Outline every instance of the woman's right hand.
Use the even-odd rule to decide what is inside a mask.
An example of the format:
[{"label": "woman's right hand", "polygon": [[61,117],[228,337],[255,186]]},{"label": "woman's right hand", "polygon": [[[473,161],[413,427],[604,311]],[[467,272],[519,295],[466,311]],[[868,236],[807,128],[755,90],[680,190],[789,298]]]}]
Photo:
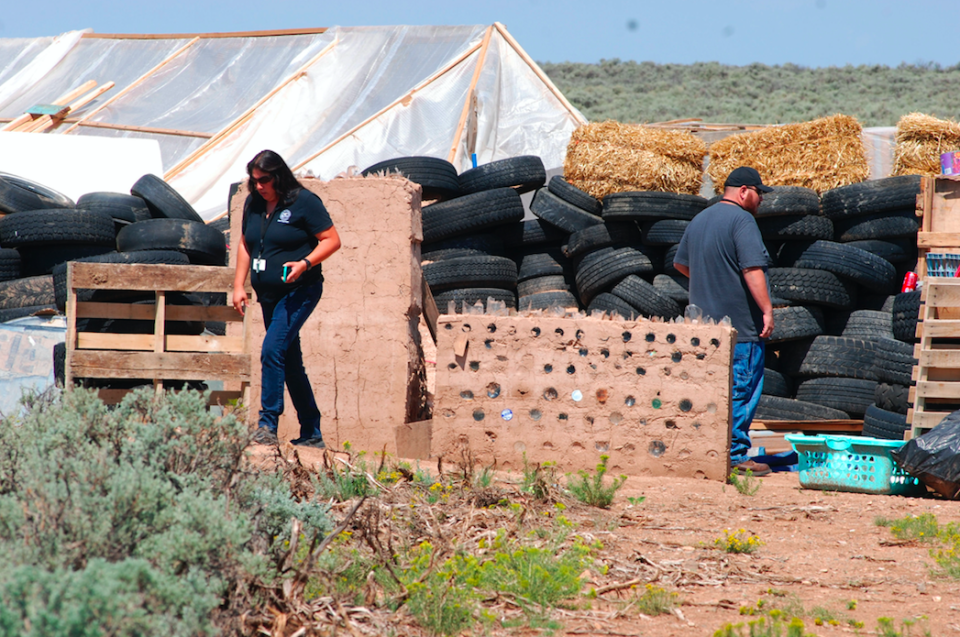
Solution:
[{"label": "woman's right hand", "polygon": [[242,288],[234,288],[232,303],[236,311],[243,315],[245,308],[248,304],[248,297],[245,289],[241,287]]}]

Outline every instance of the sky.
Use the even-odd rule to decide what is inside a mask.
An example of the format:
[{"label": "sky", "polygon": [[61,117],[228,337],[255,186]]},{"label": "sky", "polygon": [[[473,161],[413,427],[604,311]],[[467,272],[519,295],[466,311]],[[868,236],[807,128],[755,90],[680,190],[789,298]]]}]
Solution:
[{"label": "sky", "polygon": [[657,1],[599,0],[422,0],[417,2],[400,0],[232,0],[228,3],[198,0],[46,0],[38,3],[9,1],[0,13],[0,39],[59,35],[63,32],[89,28],[99,33],[197,33],[340,26],[489,24],[500,21],[537,62],[596,62],[613,59],[685,64],[713,61],[733,65],[791,63],[807,67],[936,63],[946,67],[960,63],[956,21],[960,0],[661,0]]}]

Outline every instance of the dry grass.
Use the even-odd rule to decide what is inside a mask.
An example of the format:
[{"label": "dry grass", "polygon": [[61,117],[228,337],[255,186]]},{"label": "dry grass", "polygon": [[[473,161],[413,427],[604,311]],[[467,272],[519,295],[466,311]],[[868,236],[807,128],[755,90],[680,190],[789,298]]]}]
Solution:
[{"label": "dry grass", "polygon": [[719,194],[726,178],[733,169],[744,165],[756,168],[767,185],[803,186],[820,192],[865,180],[869,174],[864,145],[861,137],[862,127],[855,118],[839,114],[807,122],[767,128],[758,132],[729,136],[710,145],[710,161],[708,172]]},{"label": "dry grass", "polygon": [[579,127],[571,137],[564,164],[564,177],[572,184],[599,199],[611,193],[630,191],[658,191],[688,194],[698,194],[701,186],[703,159],[706,153],[706,145],[700,139],[688,132],[667,130],[608,121],[600,123],[592,123]]},{"label": "dry grass", "polygon": [[942,120],[920,113],[911,113],[902,117],[897,124],[896,147],[892,175],[917,174],[927,176],[939,176],[941,171],[940,158],[941,153],[960,149],[960,124],[950,120]]}]

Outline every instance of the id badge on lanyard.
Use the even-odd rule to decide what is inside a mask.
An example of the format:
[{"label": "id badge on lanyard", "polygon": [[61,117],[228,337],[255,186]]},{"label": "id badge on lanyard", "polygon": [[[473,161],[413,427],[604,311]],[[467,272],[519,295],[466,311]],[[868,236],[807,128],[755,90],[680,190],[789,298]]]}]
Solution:
[{"label": "id badge on lanyard", "polygon": [[277,211],[275,210],[273,215],[268,216],[264,215],[265,218],[261,218],[260,239],[258,252],[258,256],[252,260],[251,268],[253,272],[261,273],[266,271],[266,259],[262,258],[264,246],[264,239],[268,228],[273,219],[277,215]]}]

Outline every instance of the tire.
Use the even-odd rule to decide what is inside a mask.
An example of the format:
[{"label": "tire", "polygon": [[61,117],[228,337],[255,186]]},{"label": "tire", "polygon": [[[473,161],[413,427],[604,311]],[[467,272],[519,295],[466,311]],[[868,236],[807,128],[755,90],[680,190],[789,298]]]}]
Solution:
[{"label": "tire", "polygon": [[919,231],[919,221],[913,209],[908,211],[889,212],[876,215],[865,215],[837,221],[834,224],[836,241],[843,242],[884,239],[893,239],[909,237],[915,237]]},{"label": "tire", "polygon": [[561,243],[567,239],[568,233],[550,224],[537,219],[523,221],[519,223],[502,226],[497,228],[498,235],[502,236],[504,245],[511,247],[523,247],[536,245]]},{"label": "tire", "polygon": [[610,293],[622,299],[635,308],[643,315],[647,317],[657,316],[666,319],[673,319],[681,314],[681,308],[674,300],[662,294],[651,284],[635,275],[629,275],[612,288]]},{"label": "tire", "polygon": [[880,338],[873,341],[876,345],[875,371],[878,381],[909,386],[913,383],[913,369],[917,362],[914,356],[914,346],[894,339]]},{"label": "tire", "polygon": [[915,208],[920,186],[920,177],[915,174],[862,182],[825,191],[821,197],[821,207],[825,215],[835,220],[862,215],[909,208]]},{"label": "tire", "polygon": [[795,306],[774,308],[774,329],[767,342],[773,344],[786,342],[818,336],[824,333],[824,319],[822,311],[818,307]]},{"label": "tire", "polygon": [[782,374],[774,370],[768,368],[764,368],[764,372],[762,390],[762,395],[777,396],[787,398],[792,397],[791,384],[788,378]]},{"label": "tire", "polygon": [[554,276],[563,276],[566,272],[566,267],[567,259],[557,251],[555,252],[546,252],[527,254],[522,257],[518,269],[518,282],[541,277]]},{"label": "tire", "polygon": [[598,294],[611,288],[630,274],[652,273],[654,269],[653,264],[648,256],[632,248],[605,248],[587,255],[581,262],[575,277],[577,289],[581,300],[584,304],[588,304]]},{"label": "tire", "polygon": [[601,218],[583,210],[562,199],[545,188],[541,188],[536,193],[530,207],[531,212],[540,219],[568,233],[574,233],[595,225],[602,223]]},{"label": "tire", "polygon": [[878,256],[844,244],[827,241],[817,241],[811,244],[785,245],[781,253],[781,265],[790,267],[826,270],[876,292],[889,292],[896,287],[896,271],[893,265]]},{"label": "tire", "polygon": [[865,412],[862,435],[868,437],[891,440],[903,440],[906,431],[910,428],[906,421],[906,415],[884,410],[872,404]]},{"label": "tire", "polygon": [[53,278],[49,275],[17,279],[0,283],[0,309],[4,310],[37,306],[55,306],[55,300]]},{"label": "tire", "polygon": [[74,208],[75,204],[72,200],[61,193],[25,178],[5,173],[0,173],[0,212],[7,214],[40,209]]},{"label": "tire", "polygon": [[124,228],[117,236],[117,245],[120,252],[130,252],[146,250],[172,250],[185,254],[192,264],[219,266],[225,265],[226,253],[226,246],[224,234],[202,223],[181,219],[167,218],[165,219],[152,219],[132,224]]},{"label": "tire", "polygon": [[682,307],[689,304],[689,280],[685,277],[681,275],[673,275],[659,274],[654,277],[653,286],[662,294],[672,299]]},{"label": "tire", "polygon": [[518,296],[522,297],[545,292],[570,292],[570,286],[565,276],[552,275],[532,278],[518,282],[517,289]]},{"label": "tire", "polygon": [[365,176],[381,173],[399,173],[411,181],[420,185],[423,191],[423,199],[431,199],[457,197],[460,193],[459,179],[456,168],[448,161],[432,157],[412,156],[396,158],[376,163],[361,172]]},{"label": "tire", "polygon": [[65,368],[66,346],[66,342],[61,342],[54,345],[53,350],[53,370],[56,384],[61,387],[65,384]]},{"label": "tire", "polygon": [[830,420],[845,420],[849,417],[845,412],[813,403],[768,395],[761,395],[754,419],[765,420],[805,421]]},{"label": "tire", "polygon": [[472,306],[479,302],[486,306],[490,298],[504,303],[507,308],[515,309],[517,305],[517,296],[512,290],[493,288],[467,288],[448,290],[434,295],[434,299],[440,313],[448,313],[448,306],[449,302],[455,303],[455,312],[462,313],[464,304]]},{"label": "tire", "polygon": [[814,378],[798,384],[796,396],[798,400],[814,403],[846,412],[850,417],[862,417],[868,406],[873,405],[878,382],[870,380],[843,378]]},{"label": "tire", "polygon": [[919,341],[916,335],[921,302],[921,290],[897,294],[893,304],[892,329],[894,337],[901,342],[914,343]]},{"label": "tire", "polygon": [[835,232],[833,223],[829,218],[812,215],[805,216],[779,216],[756,219],[762,238],[766,241],[791,240],[815,240],[819,239],[832,240]]},{"label": "tire", "polygon": [[[89,319],[77,319],[76,323],[77,331],[123,334],[154,334],[155,325],[153,320],[126,319]],[[204,329],[203,321],[184,321],[166,320],[164,329],[166,334],[177,335],[200,335]],[[197,306],[202,304],[196,295],[177,293],[166,296],[166,305],[185,306]],[[152,306],[156,305],[156,299],[152,293],[140,292],[138,297],[131,296],[123,301],[127,303]]]},{"label": "tire", "polygon": [[816,337],[813,341],[790,344],[780,349],[780,371],[794,376],[809,377],[843,377],[879,381],[876,368],[877,346],[875,342],[858,339],[822,335]]},{"label": "tire", "polygon": [[678,245],[675,245],[668,248],[664,256],[663,266],[662,269],[664,273],[670,275],[683,276],[674,266],[674,260],[678,249]]},{"label": "tire", "polygon": [[34,315],[42,311],[51,311],[55,312],[56,308],[51,304],[42,304],[44,305],[27,306],[19,308],[4,309],[0,310],[0,323],[4,323],[9,321]]},{"label": "tire", "polygon": [[647,220],[672,219],[690,220],[707,207],[707,200],[700,196],[661,192],[645,192],[624,192],[607,195],[603,200],[602,209],[603,219],[620,220],[628,219]]},{"label": "tire", "polygon": [[907,262],[916,258],[917,248],[915,240],[903,239],[897,239],[881,240],[870,239],[848,242],[847,245],[864,250],[882,258],[895,265]]},{"label": "tire", "polygon": [[461,194],[470,194],[482,191],[505,187],[513,188],[519,193],[524,193],[542,187],[546,180],[546,172],[541,158],[537,156],[527,155],[513,157],[490,162],[465,171],[459,175],[459,186]]},{"label": "tire", "polygon": [[493,256],[479,256],[450,259],[423,265],[423,274],[432,291],[441,291],[465,288],[500,288],[515,291],[517,284],[517,266],[510,258]]},{"label": "tire", "polygon": [[909,398],[909,387],[902,385],[886,383],[880,382],[877,386],[875,393],[874,404],[881,409],[900,414],[906,415],[911,405]]},{"label": "tire", "polygon": [[479,256],[484,255],[505,256],[505,246],[500,237],[494,234],[476,234],[472,235],[466,235],[429,243],[421,244],[421,261],[434,261],[446,258],[454,258],[464,256]]},{"label": "tire", "polygon": [[21,259],[18,251],[11,248],[0,248],[0,282],[21,278]]},{"label": "tire", "polygon": [[22,276],[39,276],[51,274],[56,266],[74,260],[115,252],[115,245],[98,246],[78,245],[63,245],[61,246],[46,246],[24,247],[18,248],[21,258],[21,266]]},{"label": "tire", "polygon": [[567,256],[572,258],[607,247],[622,247],[640,244],[642,240],[642,234],[636,223],[632,221],[609,221],[594,225],[569,235],[566,251]]},{"label": "tire", "polygon": [[66,209],[46,209],[29,211],[8,215],[0,219],[0,243],[5,247],[21,247],[80,244],[106,246],[114,246],[116,239],[114,224],[112,218],[107,214],[93,211]]},{"label": "tire", "polygon": [[816,191],[808,188],[796,186],[773,186],[773,192],[765,193],[756,214],[757,218],[790,215],[818,215],[820,211],[820,198]]},{"label": "tire", "polygon": [[600,216],[602,212],[602,204],[598,199],[567,182],[563,177],[556,175],[550,179],[547,185],[548,190],[561,199],[585,211],[597,216]]},{"label": "tire", "polygon": [[892,313],[893,309],[893,303],[896,295],[880,294],[864,293],[857,296],[857,308]]},{"label": "tire", "polygon": [[[141,264],[189,265],[189,260],[186,255],[175,251],[149,250],[135,252],[111,253],[74,260],[89,263]],[[56,266],[53,270],[54,299],[57,309],[62,312],[66,311],[67,291],[67,271],[68,263],[63,263]],[[116,290],[78,291],[78,301],[107,301],[126,298],[132,295],[131,291]]]},{"label": "tire", "polygon": [[845,337],[867,339],[865,340],[882,338],[893,339],[892,324],[892,314],[887,312],[867,310],[858,310],[851,313],[848,317],[841,335]]},{"label": "tire", "polygon": [[151,174],[147,174],[141,177],[131,188],[131,194],[142,198],[146,203],[152,217],[160,219],[178,219],[204,223],[204,221],[187,201],[183,199],[181,195],[161,178]]},{"label": "tire", "polygon": [[94,192],[85,194],[78,199],[76,205],[76,209],[97,211],[107,214],[113,218],[115,223],[130,224],[151,218],[150,211],[146,203],[142,198],[132,195],[109,192]]},{"label": "tire", "polygon": [[523,218],[524,212],[522,201],[516,191],[510,188],[501,188],[464,196],[453,200],[436,203],[423,207],[422,212],[423,238],[425,243],[431,243],[454,237],[472,234],[485,229],[519,221]]},{"label": "tire", "polygon": [[812,304],[837,309],[849,309],[854,306],[856,299],[856,288],[853,284],[841,280],[833,273],[823,270],[795,268],[771,268],[767,271],[771,295],[804,304]]},{"label": "tire", "polygon": [[590,303],[587,308],[588,313],[599,312],[603,312],[610,315],[616,314],[627,320],[634,320],[640,316],[640,312],[618,297],[609,293],[604,292],[597,295]]},{"label": "tire", "polygon": [[550,291],[520,296],[518,302],[518,308],[520,311],[529,310],[544,310],[556,307],[563,308],[570,308],[579,309],[579,304],[575,296],[569,292],[559,291]]},{"label": "tire", "polygon": [[666,219],[653,222],[644,223],[641,228],[644,245],[661,246],[678,244],[681,240],[686,229],[690,222],[684,220]]}]

